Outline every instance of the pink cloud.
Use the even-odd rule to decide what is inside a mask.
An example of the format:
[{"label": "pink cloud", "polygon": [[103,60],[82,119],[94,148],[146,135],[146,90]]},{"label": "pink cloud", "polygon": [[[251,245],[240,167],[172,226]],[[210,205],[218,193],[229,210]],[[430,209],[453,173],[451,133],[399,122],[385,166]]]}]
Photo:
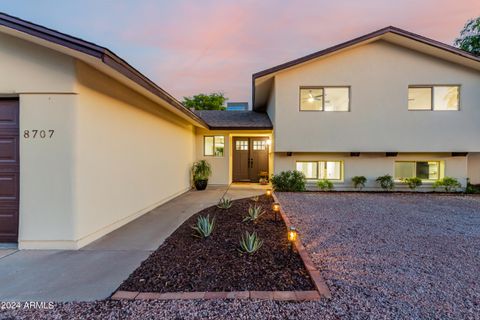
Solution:
[{"label": "pink cloud", "polygon": [[251,74],[272,66],[350,39],[389,25],[394,25],[450,44],[467,19],[480,14],[480,4],[479,0],[451,1],[436,0],[395,2],[377,0],[365,1],[265,1],[189,1],[173,2],[160,6],[154,0],[139,6],[131,13],[119,40],[149,53],[142,56],[147,60],[143,63],[154,80],[179,98],[201,92],[224,91],[233,100],[250,100]]}]

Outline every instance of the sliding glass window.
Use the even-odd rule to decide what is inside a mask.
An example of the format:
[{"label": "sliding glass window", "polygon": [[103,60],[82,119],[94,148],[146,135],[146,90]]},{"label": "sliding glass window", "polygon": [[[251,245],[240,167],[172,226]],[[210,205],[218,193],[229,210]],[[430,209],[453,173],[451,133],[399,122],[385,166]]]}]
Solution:
[{"label": "sliding glass window", "polygon": [[350,87],[300,87],[300,111],[349,111]]},{"label": "sliding glass window", "polygon": [[204,156],[210,156],[223,157],[224,153],[224,150],[225,140],[224,136],[204,136]]},{"label": "sliding glass window", "polygon": [[459,104],[460,88],[459,86],[441,85],[437,86],[410,86],[408,90],[408,110],[423,110],[446,111],[450,110],[452,111],[459,110]]},{"label": "sliding glass window", "polygon": [[317,180],[315,179],[342,180],[343,161],[297,161],[296,164],[296,170],[301,172],[303,172],[307,179]]},{"label": "sliding glass window", "polygon": [[441,168],[440,161],[395,161],[395,180],[402,180],[406,178],[418,177],[423,180],[436,180],[440,179],[441,174],[440,173]]}]

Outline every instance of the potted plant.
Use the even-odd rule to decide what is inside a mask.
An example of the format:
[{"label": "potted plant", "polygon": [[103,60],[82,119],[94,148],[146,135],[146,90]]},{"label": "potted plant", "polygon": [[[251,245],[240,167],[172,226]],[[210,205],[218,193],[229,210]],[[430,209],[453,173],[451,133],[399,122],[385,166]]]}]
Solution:
[{"label": "potted plant", "polygon": [[211,174],[211,167],[209,163],[205,160],[201,160],[199,161],[194,163],[192,168],[193,180],[196,189],[199,190],[205,190],[207,186],[208,182],[208,179]]}]

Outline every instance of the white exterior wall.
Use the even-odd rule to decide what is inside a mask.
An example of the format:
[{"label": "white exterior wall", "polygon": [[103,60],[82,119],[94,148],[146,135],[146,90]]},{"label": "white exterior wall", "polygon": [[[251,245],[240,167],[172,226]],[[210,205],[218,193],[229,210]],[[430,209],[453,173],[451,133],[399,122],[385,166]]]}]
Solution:
[{"label": "white exterior wall", "polygon": [[[384,152],[388,151],[405,152],[480,152],[480,72],[382,41],[378,41],[342,52],[278,73],[274,80],[275,110],[268,113],[274,115],[276,146],[276,152]],[[416,84],[452,84],[461,86],[460,111],[408,111],[408,86]],[[351,86],[350,112],[299,112],[299,86],[321,86]]]},{"label": "white exterior wall", "polygon": [[[457,178],[465,187],[467,175],[467,157],[452,157],[448,154],[436,153],[400,154],[396,157],[386,157],[384,153],[364,153],[357,157],[351,157],[349,153],[295,153],[291,156],[287,156],[286,153],[275,153],[275,173],[288,170],[294,170],[296,167],[296,161],[320,161],[324,160],[339,161],[343,161],[343,181],[333,181],[336,190],[348,190],[353,189],[351,178],[355,176],[364,176],[368,179],[365,190],[380,190],[375,180],[378,177],[387,174],[394,176],[394,169],[395,161],[443,161],[444,169],[443,175]],[[431,191],[431,183],[425,182],[419,190]],[[408,187],[402,183],[396,183],[396,190],[408,190]],[[315,189],[316,181],[310,180],[308,184]]]},{"label": "white exterior wall", "polygon": [[166,201],[190,189],[190,169],[194,159],[194,129],[192,125],[166,111],[156,111],[159,107],[136,93],[82,63],[77,63],[79,102],[76,112],[75,184],[76,246],[82,246],[134,219]]},{"label": "white exterior wall", "polygon": [[[77,99],[74,89],[75,83],[75,71],[74,60],[67,56],[14,37],[0,33],[0,69],[3,76],[0,79],[0,96],[19,97],[20,133],[19,141],[20,153],[20,193],[19,216],[19,248],[41,248],[62,247],[74,238],[73,193],[73,155],[74,115]],[[24,130],[56,130],[52,138],[23,138]]]},{"label": "white exterior wall", "polygon": [[[0,69],[4,76],[0,78],[0,96],[19,97],[20,125],[20,170],[19,249],[77,249],[130,221],[160,204],[190,188],[190,168],[195,159],[195,133],[193,125],[165,110],[156,104],[90,67],[66,55],[20,39],[0,33]],[[56,130],[51,139],[27,139],[23,137],[24,130]]]},{"label": "white exterior wall", "polygon": [[472,153],[468,155],[468,177],[470,178],[470,182],[473,184],[480,184],[480,153]]}]

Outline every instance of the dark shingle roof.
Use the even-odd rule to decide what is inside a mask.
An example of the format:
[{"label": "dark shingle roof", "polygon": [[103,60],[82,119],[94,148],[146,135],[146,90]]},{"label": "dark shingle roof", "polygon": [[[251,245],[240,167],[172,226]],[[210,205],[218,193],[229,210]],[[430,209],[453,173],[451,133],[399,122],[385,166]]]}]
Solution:
[{"label": "dark shingle roof", "polygon": [[273,127],[271,121],[266,113],[251,111],[232,111],[210,110],[195,110],[194,113],[196,114],[207,123],[210,129],[234,129],[238,130],[245,129],[272,129]]}]

